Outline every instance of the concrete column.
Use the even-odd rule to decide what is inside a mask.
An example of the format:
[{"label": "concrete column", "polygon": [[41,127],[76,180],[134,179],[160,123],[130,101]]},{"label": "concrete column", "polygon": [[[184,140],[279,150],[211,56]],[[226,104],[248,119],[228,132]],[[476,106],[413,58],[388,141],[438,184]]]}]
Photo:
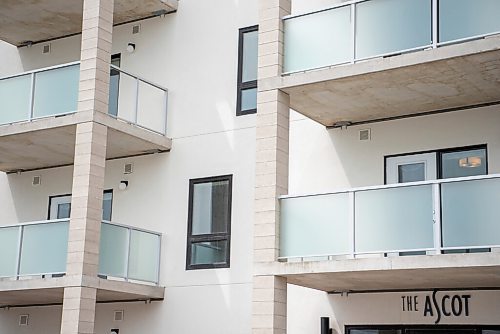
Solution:
[{"label": "concrete column", "polygon": [[[66,275],[81,284],[84,276],[97,277],[98,271],[100,231],[101,225],[107,139],[107,127],[93,122],[79,123],[76,128],[75,151],[72,192],[72,206],[69,231]],[[109,80],[109,67],[111,51],[114,0],[84,0],[83,14],[78,112],[108,112]],[[95,308],[97,289],[80,286],[66,287],[64,293],[61,329],[61,334],[94,334]]]},{"label": "concrete column", "polygon": [[[257,101],[255,204],[254,239],[254,260],[255,264],[274,262],[279,255],[279,223],[280,213],[278,197],[288,193],[289,123],[289,96],[285,93],[278,90],[265,90],[259,89]],[[259,0],[259,49],[258,76],[259,82],[263,80],[281,75],[283,66],[283,28],[282,17],[289,14],[291,10],[291,0]],[[274,276],[254,276],[253,287],[253,317],[252,322],[253,334],[286,334],[286,291],[287,287],[285,278]]]}]

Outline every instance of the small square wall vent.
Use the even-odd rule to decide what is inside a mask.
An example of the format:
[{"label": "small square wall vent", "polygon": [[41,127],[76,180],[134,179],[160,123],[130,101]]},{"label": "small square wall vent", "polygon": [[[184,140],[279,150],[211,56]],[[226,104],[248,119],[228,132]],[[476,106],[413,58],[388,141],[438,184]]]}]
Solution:
[{"label": "small square wall vent", "polygon": [[133,25],[132,30],[132,34],[139,34],[141,29],[141,27],[138,23],[137,25]]},{"label": "small square wall vent", "polygon": [[123,321],[124,317],[124,311],[122,310],[115,310],[114,313],[114,321]]},{"label": "small square wall vent", "polygon": [[19,326],[28,326],[29,319],[29,315],[25,314],[27,315],[20,315],[19,318]]},{"label": "small square wall vent", "polygon": [[133,167],[132,163],[128,163],[124,165],[124,174],[129,174],[133,173]]},{"label": "small square wall vent", "polygon": [[369,129],[364,129],[359,131],[359,140],[362,141],[367,141],[371,140],[371,130]]},{"label": "small square wall vent", "polygon": [[42,54],[50,54],[51,50],[51,44],[45,44],[44,46],[43,44],[42,50]]},{"label": "small square wall vent", "polygon": [[41,183],[41,176],[33,176],[32,181],[32,185],[35,186],[39,186]]}]

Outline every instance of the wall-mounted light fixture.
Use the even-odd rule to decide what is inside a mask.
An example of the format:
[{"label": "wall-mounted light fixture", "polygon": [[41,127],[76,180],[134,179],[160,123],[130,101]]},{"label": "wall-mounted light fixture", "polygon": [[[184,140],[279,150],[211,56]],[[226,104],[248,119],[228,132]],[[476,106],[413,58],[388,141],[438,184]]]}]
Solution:
[{"label": "wall-mounted light fixture", "polygon": [[118,189],[123,191],[127,189],[129,184],[129,182],[125,180],[121,180],[123,181],[120,181]]},{"label": "wall-mounted light fixture", "polygon": [[136,47],[137,46],[133,43],[128,43],[127,48],[126,46],[126,51],[129,53],[133,53],[135,51]]},{"label": "wall-mounted light fixture", "polygon": [[459,160],[459,166],[463,168],[473,168],[481,166],[481,164],[482,162],[480,157],[474,156],[472,157],[467,157],[460,159]]}]

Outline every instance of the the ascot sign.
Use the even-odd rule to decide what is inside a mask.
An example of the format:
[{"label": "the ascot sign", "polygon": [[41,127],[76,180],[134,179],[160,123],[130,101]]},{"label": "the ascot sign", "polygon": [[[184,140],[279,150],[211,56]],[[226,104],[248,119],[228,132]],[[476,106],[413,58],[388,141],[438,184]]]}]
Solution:
[{"label": "the ascot sign", "polygon": [[429,317],[433,319],[435,324],[438,324],[443,318],[456,317],[468,317],[470,313],[470,304],[471,294],[460,293],[450,294],[446,293],[438,295],[438,290],[434,290],[432,295],[421,296],[417,295],[405,295],[401,297],[402,303],[402,312],[415,312],[420,313],[425,317]]}]

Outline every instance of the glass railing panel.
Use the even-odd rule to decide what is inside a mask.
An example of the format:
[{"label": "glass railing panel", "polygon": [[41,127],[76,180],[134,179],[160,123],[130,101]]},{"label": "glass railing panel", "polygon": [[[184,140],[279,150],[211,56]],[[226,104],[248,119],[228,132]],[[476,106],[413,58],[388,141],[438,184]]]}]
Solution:
[{"label": "glass railing panel", "polygon": [[2,104],[0,111],[0,124],[12,123],[29,119],[30,111],[31,79],[31,75],[27,75],[24,75],[0,80],[0,100]]},{"label": "glass railing panel", "polygon": [[280,203],[281,213],[280,236],[280,257],[301,257],[348,254],[349,250],[349,196],[346,192],[345,193],[333,194],[281,199]]},{"label": "glass railing panel", "polygon": [[138,110],[137,125],[163,134],[165,132],[166,116],[165,97],[165,91],[147,83],[139,81]]},{"label": "glass railing panel", "polygon": [[104,223],[101,224],[101,230],[99,260],[99,274],[109,276],[124,278],[126,277],[127,270],[128,244],[128,229],[123,227]]},{"label": "glass railing panel", "polygon": [[350,61],[352,57],[351,11],[350,6],[346,6],[308,15],[301,16],[285,20],[284,27],[285,34],[284,39],[285,54],[284,69],[285,72],[293,72],[333,65]]},{"label": "glass railing panel", "polygon": [[356,59],[366,58],[430,45],[432,40],[431,25],[432,18],[431,7],[431,0],[374,0],[363,2],[356,4]]},{"label": "glass railing panel", "polygon": [[432,185],[413,186],[361,191],[355,193],[355,238],[356,252],[378,252],[413,250],[433,248],[433,206]]},{"label": "glass railing panel", "polygon": [[444,247],[456,247],[495,246],[500,245],[500,218],[499,214],[500,192],[500,179],[487,179],[483,180],[476,180],[446,183],[441,184],[442,218],[442,235]]},{"label": "glass railing panel", "polygon": [[17,261],[18,247],[20,227],[5,227],[0,229],[0,277],[13,277],[17,275]]},{"label": "glass railing panel", "polygon": [[130,255],[128,273],[129,279],[151,282],[157,282],[158,278],[159,261],[160,251],[160,236],[150,233],[135,230],[131,230],[130,243]]},{"label": "glass railing panel", "polygon": [[439,42],[445,42],[487,34],[500,32],[500,21],[497,16],[500,12],[500,1],[496,0],[439,0]]},{"label": "glass railing panel", "polygon": [[69,222],[55,222],[53,223],[48,223],[24,226],[22,242],[20,268],[20,275],[36,275],[48,273],[66,273],[67,250]]},{"label": "glass railing panel", "polygon": [[113,76],[112,81],[113,83],[111,87],[114,90],[110,92],[113,96],[114,102],[116,105],[112,104],[109,113],[112,115],[131,123],[135,123],[136,97],[137,92],[136,79],[132,77],[121,72],[119,72],[119,76]]},{"label": "glass railing panel", "polygon": [[42,117],[67,113],[76,112],[77,108],[79,81],[79,65],[73,65],[65,67],[57,68],[36,73],[35,80],[34,105],[33,118]]}]

